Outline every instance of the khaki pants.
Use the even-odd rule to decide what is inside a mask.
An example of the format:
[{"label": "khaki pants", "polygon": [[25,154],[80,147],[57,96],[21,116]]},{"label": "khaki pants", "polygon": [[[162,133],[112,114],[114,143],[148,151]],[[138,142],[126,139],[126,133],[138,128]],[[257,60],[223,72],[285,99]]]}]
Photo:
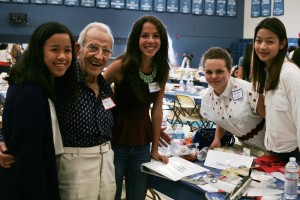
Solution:
[{"label": "khaki pants", "polygon": [[116,188],[115,177],[115,170],[113,161],[114,159],[114,153],[110,146],[109,142],[109,148],[104,148],[106,152],[99,152],[99,147],[85,148],[64,148],[65,153],[64,153],[57,157],[58,176],[59,182],[59,187],[62,200],[113,200],[115,197]]}]

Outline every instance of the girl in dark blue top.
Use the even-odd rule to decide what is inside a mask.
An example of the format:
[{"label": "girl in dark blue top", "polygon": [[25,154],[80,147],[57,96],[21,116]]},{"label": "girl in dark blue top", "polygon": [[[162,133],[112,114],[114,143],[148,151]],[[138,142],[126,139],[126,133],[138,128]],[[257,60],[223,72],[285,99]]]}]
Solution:
[{"label": "girl in dark blue top", "polygon": [[2,131],[8,151],[7,153],[12,155],[15,161],[10,168],[0,168],[0,195],[2,200],[15,199],[41,200],[45,199],[54,200],[60,199],[58,187],[55,153],[53,134],[53,126],[56,115],[49,109],[54,107],[52,102],[71,102],[75,100],[76,89],[74,89],[76,67],[75,62],[76,57],[75,50],[75,42],[71,33],[68,28],[61,24],[54,22],[50,22],[41,25],[35,30],[31,38],[28,48],[24,53],[22,60],[14,65],[6,79],[9,85],[3,113],[3,129]]}]

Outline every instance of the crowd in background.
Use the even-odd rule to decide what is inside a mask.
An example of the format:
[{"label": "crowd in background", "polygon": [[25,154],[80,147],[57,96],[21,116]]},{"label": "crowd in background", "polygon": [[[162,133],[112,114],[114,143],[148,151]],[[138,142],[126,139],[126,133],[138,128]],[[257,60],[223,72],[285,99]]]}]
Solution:
[{"label": "crowd in background", "polygon": [[7,73],[10,70],[11,66],[20,61],[22,54],[21,45],[16,43],[13,43],[11,47],[11,49],[9,52],[9,47],[8,43],[1,43],[0,46],[0,73],[5,72]]}]

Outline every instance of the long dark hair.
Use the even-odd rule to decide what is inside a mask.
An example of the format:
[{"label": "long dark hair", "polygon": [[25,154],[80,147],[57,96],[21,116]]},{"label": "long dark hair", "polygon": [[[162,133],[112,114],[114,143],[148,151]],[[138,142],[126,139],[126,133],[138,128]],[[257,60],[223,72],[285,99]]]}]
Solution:
[{"label": "long dark hair", "polygon": [[243,66],[243,76],[245,80],[249,81],[251,76],[250,74],[251,70],[251,65],[253,49],[253,44],[251,43],[252,44],[248,44],[246,47],[243,57],[242,68]]},{"label": "long dark hair", "polygon": [[[59,23],[55,22],[50,22],[39,25],[35,30],[32,35],[28,46],[23,55],[22,59],[11,68],[9,75],[6,79],[9,84],[30,83],[40,85],[43,89],[48,98],[62,102],[67,103],[67,101],[74,101],[76,97],[77,92],[76,85],[76,58],[75,41],[72,34],[69,29],[65,26]],[[68,34],[70,38],[72,46],[72,60],[71,65],[64,75],[65,76],[54,78],[54,82],[49,70],[44,61],[44,52],[43,48],[46,42],[52,35],[62,33]]]},{"label": "long dark hair", "polygon": [[139,20],[135,22],[132,28],[128,38],[127,44],[126,51],[120,58],[122,58],[122,70],[123,74],[128,73],[129,75],[134,74],[138,74],[139,67],[141,66],[141,52],[139,46],[140,35],[143,29],[143,25],[147,22],[149,22],[154,25],[158,30],[160,36],[161,44],[159,51],[155,54],[154,58],[154,62],[157,66],[157,79],[160,86],[164,88],[164,86],[168,79],[169,69],[170,69],[169,65],[168,50],[168,38],[167,31],[163,23],[157,18],[153,16],[142,16]]},{"label": "long dark hair", "polygon": [[262,28],[267,29],[271,31],[276,34],[280,42],[286,41],[286,45],[281,49],[279,51],[277,55],[274,59],[270,66],[268,66],[268,79],[267,74],[265,70],[266,64],[265,62],[261,61],[255,51],[253,51],[253,63],[252,78],[253,86],[254,90],[260,93],[267,91],[276,89],[278,84],[281,70],[284,60],[286,56],[288,47],[287,42],[287,36],[285,27],[283,23],[278,19],[273,17],[274,18],[267,18],[261,21],[255,29],[254,42],[255,46],[255,40],[257,36],[257,32]]}]

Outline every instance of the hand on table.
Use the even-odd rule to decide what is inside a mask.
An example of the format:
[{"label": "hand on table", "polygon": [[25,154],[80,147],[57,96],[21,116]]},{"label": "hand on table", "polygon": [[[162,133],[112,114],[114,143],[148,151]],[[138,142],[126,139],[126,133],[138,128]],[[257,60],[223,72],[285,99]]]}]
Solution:
[{"label": "hand on table", "polygon": [[210,149],[212,149],[216,147],[220,147],[221,146],[221,142],[219,140],[215,139],[215,141],[214,139],[210,146]]},{"label": "hand on table", "polygon": [[170,161],[169,160],[168,156],[163,156],[158,153],[158,151],[153,151],[152,153],[151,151],[151,156],[154,160],[158,160],[159,162],[159,160],[166,164]]}]

